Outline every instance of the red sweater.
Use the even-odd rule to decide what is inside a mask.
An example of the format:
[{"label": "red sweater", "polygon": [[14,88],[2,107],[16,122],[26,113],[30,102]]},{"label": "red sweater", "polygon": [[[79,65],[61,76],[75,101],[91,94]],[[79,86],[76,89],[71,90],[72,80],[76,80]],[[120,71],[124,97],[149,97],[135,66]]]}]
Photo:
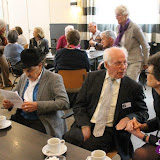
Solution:
[{"label": "red sweater", "polygon": [[67,41],[65,35],[64,35],[59,38],[57,43],[56,50],[63,48],[65,48],[67,44]]}]

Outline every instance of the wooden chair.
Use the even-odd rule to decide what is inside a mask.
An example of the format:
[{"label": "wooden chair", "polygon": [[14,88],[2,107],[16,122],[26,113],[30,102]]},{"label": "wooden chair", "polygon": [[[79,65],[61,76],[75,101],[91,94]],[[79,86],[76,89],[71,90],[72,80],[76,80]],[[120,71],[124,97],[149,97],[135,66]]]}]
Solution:
[{"label": "wooden chair", "polygon": [[70,93],[78,92],[80,89],[83,83],[83,82],[87,75],[87,73],[86,69],[80,69],[78,70],[59,70],[58,73],[59,74],[63,77],[64,84],[67,92]]},{"label": "wooden chair", "polygon": [[9,60],[7,58],[8,66],[9,64],[9,69],[12,74],[13,77],[15,77],[11,90],[12,90],[15,85],[16,84],[17,84],[16,80],[21,76],[23,72],[20,72],[20,71],[13,68]]},{"label": "wooden chair", "polygon": [[24,49],[28,49],[29,45],[27,43],[24,47]]},{"label": "wooden chair", "polygon": [[[72,93],[76,93],[74,94],[78,93],[78,92],[80,89],[87,75],[87,73],[86,69],[81,69],[77,70],[59,70],[58,73],[59,74],[63,77],[63,81],[64,81],[65,88],[68,94]],[[69,109],[67,113],[63,116],[61,118],[65,119],[73,115],[73,110],[71,109],[73,108]]]},{"label": "wooden chair", "polygon": [[119,151],[114,150],[116,151],[108,152],[106,155],[112,159],[118,152]]}]

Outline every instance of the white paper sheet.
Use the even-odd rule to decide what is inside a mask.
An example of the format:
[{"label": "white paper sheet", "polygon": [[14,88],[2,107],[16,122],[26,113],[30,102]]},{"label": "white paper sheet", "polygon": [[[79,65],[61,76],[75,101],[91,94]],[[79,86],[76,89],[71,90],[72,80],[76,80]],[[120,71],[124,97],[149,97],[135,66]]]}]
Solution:
[{"label": "white paper sheet", "polygon": [[21,107],[23,103],[23,101],[21,97],[19,96],[17,90],[16,92],[4,90],[2,89],[0,89],[0,91],[3,97],[8,100],[15,105],[13,106],[17,108],[21,108]]}]

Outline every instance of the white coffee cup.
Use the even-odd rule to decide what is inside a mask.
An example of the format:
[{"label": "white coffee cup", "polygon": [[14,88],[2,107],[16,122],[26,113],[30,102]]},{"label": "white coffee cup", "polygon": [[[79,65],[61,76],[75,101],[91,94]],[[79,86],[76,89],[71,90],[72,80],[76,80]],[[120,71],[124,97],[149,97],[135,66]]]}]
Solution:
[{"label": "white coffee cup", "polygon": [[59,152],[60,150],[60,148],[61,144],[65,144],[65,141],[63,140],[58,139],[60,138],[50,138],[50,140],[49,138],[47,142],[48,146],[48,150],[54,154]]},{"label": "white coffee cup", "polygon": [[107,160],[106,157],[107,159],[106,154],[103,150],[94,150],[91,154],[91,156],[88,156],[86,160]]},{"label": "white coffee cup", "polygon": [[6,116],[0,115],[0,128],[4,126],[6,121]]},{"label": "white coffee cup", "polygon": [[95,47],[90,47],[90,51],[95,51]]}]

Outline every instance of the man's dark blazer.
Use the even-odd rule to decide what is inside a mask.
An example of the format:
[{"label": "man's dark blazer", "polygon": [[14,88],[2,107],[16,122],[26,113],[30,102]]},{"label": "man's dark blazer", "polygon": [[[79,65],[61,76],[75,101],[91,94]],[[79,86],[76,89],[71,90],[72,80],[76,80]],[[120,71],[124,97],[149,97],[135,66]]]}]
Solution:
[{"label": "man's dark blazer", "polygon": [[[125,77],[121,79],[121,82],[118,97],[115,113],[114,118],[113,127],[115,128],[115,127],[120,120],[125,117],[129,117],[131,120],[134,116],[139,122],[143,122],[146,121],[148,117],[148,113],[147,112],[148,110],[146,105],[144,101],[144,95],[143,91],[142,86],[133,80],[126,76]],[[77,126],[77,127],[86,126],[91,126],[91,122],[90,121],[94,113],[98,103],[106,74],[106,70],[100,70],[102,71],[90,72],[88,75],[77,97],[76,102],[73,109],[74,111],[75,122]],[[132,144],[130,140],[130,133],[129,133],[125,131],[117,131],[114,128],[114,135],[117,149],[118,149],[120,155],[123,160],[129,160],[131,156],[133,149]],[[123,109],[122,108],[122,104],[129,103],[127,102],[131,102],[131,107]]]}]

